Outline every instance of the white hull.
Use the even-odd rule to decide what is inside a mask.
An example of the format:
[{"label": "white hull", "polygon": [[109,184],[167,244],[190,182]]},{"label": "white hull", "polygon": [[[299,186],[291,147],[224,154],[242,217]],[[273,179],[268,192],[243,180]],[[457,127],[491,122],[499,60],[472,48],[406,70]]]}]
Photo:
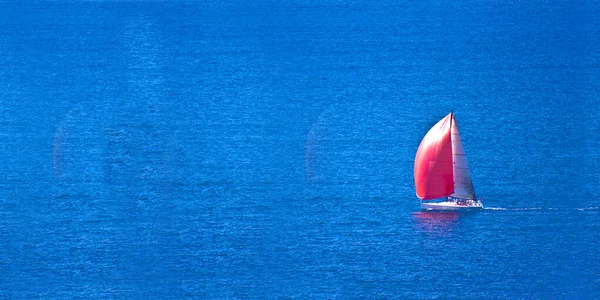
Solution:
[{"label": "white hull", "polygon": [[472,203],[468,205],[463,204],[459,204],[456,202],[444,201],[446,202],[439,202],[421,203],[422,210],[429,211],[475,211],[483,209],[483,205],[478,201]]}]

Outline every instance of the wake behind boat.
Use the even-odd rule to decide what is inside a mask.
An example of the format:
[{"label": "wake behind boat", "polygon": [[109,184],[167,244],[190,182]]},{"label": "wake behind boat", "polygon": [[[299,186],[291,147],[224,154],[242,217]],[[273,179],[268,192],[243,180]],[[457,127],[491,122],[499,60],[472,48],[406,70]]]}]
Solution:
[{"label": "wake behind boat", "polygon": [[424,201],[435,200],[441,198],[447,198],[441,202],[421,202],[422,210],[453,211],[468,211],[484,209],[481,201],[476,198],[460,135],[453,111],[430,129],[421,142],[416,154],[414,170],[414,177],[417,197]]}]

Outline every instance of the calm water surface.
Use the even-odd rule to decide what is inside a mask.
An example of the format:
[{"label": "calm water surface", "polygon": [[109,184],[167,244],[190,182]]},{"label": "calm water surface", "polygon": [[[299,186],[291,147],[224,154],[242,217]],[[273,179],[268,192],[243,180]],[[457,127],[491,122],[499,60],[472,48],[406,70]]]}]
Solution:
[{"label": "calm water surface", "polygon": [[[0,278],[0,298],[180,299],[277,298],[405,299],[454,298],[592,299],[600,297],[600,197],[600,98],[600,7],[597,2],[443,1],[408,3],[359,1],[76,2],[0,4]],[[420,213],[412,178],[414,154],[428,128],[454,109],[477,191],[488,208],[476,214]]]}]

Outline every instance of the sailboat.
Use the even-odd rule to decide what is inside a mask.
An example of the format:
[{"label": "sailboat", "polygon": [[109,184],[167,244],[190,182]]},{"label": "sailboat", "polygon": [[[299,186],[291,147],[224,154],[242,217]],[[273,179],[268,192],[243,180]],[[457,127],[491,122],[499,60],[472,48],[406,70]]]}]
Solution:
[{"label": "sailboat", "polygon": [[467,211],[484,209],[481,200],[477,199],[475,193],[459,131],[452,111],[431,128],[422,140],[416,154],[414,169],[414,177],[417,197],[421,199],[421,209],[429,211]]}]

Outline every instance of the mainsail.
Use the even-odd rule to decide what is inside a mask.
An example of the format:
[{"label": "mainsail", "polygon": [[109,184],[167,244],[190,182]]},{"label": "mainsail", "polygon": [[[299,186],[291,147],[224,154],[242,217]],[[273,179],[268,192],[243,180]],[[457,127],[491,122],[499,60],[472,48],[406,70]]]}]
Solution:
[{"label": "mainsail", "polygon": [[460,198],[473,199],[475,198],[472,182],[460,136],[454,117],[453,113],[450,113],[430,129],[423,139],[417,151],[414,169],[414,177],[417,196],[422,200],[429,200],[449,196]]},{"label": "mainsail", "polygon": [[453,197],[469,199],[475,199],[475,194],[465,154],[458,128],[454,117],[452,117],[452,125],[451,129],[452,141],[452,153],[454,170],[454,191],[452,195]]}]

